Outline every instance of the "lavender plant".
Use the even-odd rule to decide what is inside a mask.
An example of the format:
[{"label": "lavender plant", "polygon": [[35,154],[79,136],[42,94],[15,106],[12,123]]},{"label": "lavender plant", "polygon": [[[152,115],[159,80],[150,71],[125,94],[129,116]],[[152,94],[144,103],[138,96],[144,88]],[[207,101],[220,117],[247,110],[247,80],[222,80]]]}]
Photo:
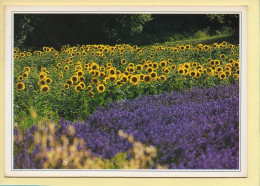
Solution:
[{"label": "lavender plant", "polygon": [[[131,138],[126,139],[121,137],[123,131],[142,144],[146,146],[151,146],[156,148],[156,156],[148,157],[150,163],[138,166],[144,168],[157,168],[161,167],[169,169],[239,169],[239,84],[223,85],[207,89],[197,88],[180,92],[166,93],[155,96],[146,95],[134,100],[123,100],[118,102],[114,102],[96,110],[85,122],[73,122],[61,120],[58,124],[54,126],[55,132],[50,139],[45,136],[43,141],[48,141],[45,143],[35,142],[43,138],[38,135],[39,126],[34,126],[26,131],[21,131],[15,130],[14,150],[14,168],[45,168],[45,163],[49,158],[47,154],[52,151],[52,141],[59,141],[65,137],[68,139],[68,145],[72,145],[75,137],[84,141],[84,145],[77,146],[77,152],[81,149],[88,149],[88,152],[94,157],[100,157],[102,161],[113,161],[121,153],[125,153],[125,157],[116,162],[128,162],[135,160],[135,157],[131,151],[134,147]],[[110,166],[110,168],[129,168],[129,166]],[[50,166],[46,166],[49,168],[65,168],[55,163],[56,167]],[[73,125],[74,137],[72,137],[70,126]],[[61,148],[65,148],[67,144],[61,143]],[[46,128],[45,130],[49,131],[54,129]],[[102,168],[108,168],[106,165]]]}]

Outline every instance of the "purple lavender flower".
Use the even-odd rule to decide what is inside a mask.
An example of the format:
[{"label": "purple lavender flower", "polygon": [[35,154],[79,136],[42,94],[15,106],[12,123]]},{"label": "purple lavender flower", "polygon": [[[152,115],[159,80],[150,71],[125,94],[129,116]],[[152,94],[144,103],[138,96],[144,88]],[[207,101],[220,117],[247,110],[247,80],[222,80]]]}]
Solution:
[{"label": "purple lavender flower", "polygon": [[[123,100],[108,104],[107,107],[98,108],[85,122],[78,122],[72,123],[69,121],[60,120],[56,126],[55,138],[59,139],[63,134],[68,136],[68,126],[73,124],[75,128],[75,133],[76,137],[84,139],[86,148],[93,152],[95,156],[102,156],[102,158],[112,158],[119,152],[126,152],[132,145],[126,140],[118,136],[118,131],[121,130],[134,136],[135,140],[147,145],[154,145],[157,149],[157,158],[153,160],[156,164],[166,165],[170,169],[239,169],[239,84],[233,85],[224,85],[206,89],[196,88],[179,92],[166,93],[155,96],[146,95],[134,100]],[[35,160],[35,155],[39,149],[36,148],[31,154],[26,150],[33,142],[33,134],[36,129],[35,125],[31,129],[23,132],[23,142],[14,141],[16,150],[14,158],[15,168],[41,168],[40,162]],[[19,135],[16,130],[15,135]]]}]

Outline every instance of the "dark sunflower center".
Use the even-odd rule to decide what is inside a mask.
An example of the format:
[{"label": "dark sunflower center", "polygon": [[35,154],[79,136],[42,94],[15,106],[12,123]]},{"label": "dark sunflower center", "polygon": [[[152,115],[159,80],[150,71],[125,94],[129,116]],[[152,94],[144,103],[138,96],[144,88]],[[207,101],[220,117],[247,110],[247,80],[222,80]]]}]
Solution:
[{"label": "dark sunflower center", "polygon": [[150,77],[148,76],[146,76],[145,79],[145,81],[150,81]]},{"label": "dark sunflower center", "polygon": [[23,88],[23,84],[18,84],[18,89],[22,89]]},{"label": "dark sunflower center", "polygon": [[137,78],[135,77],[133,77],[132,80],[133,82],[137,82]]},{"label": "dark sunflower center", "polygon": [[102,91],[104,88],[103,86],[100,86],[99,89],[100,90]]},{"label": "dark sunflower center", "polygon": [[44,93],[45,92],[49,90],[47,89],[49,88],[45,87],[42,89]]}]

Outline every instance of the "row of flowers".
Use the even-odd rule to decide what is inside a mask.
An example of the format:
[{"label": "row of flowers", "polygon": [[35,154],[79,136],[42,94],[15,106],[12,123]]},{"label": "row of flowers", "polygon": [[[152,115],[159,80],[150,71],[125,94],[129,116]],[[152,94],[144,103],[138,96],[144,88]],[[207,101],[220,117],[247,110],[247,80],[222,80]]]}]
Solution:
[{"label": "row of flowers", "polygon": [[[206,89],[198,88],[181,92],[164,93],[156,96],[147,95],[133,100],[123,100],[109,104],[96,110],[85,122],[77,122],[73,123],[69,121],[60,120],[57,125],[51,125],[47,126],[38,124],[27,130],[15,129],[14,135],[14,168],[67,168],[63,163],[65,160],[65,165],[70,165],[71,168],[92,168],[84,166],[87,159],[97,157],[101,158],[101,162],[116,162],[114,158],[118,157],[118,153],[126,152],[123,160],[128,166],[132,159],[138,157],[143,157],[143,159],[136,162],[148,161],[153,163],[148,163],[143,168],[193,169],[239,169],[239,84],[224,85]],[[133,141],[138,141],[145,146],[150,148],[141,151],[133,150]],[[76,153],[83,159],[68,158],[71,154]],[[98,168],[107,168],[112,167],[100,163]],[[88,155],[84,154],[80,149],[88,149]],[[63,152],[58,156],[54,156],[59,149]],[[50,159],[55,159],[55,163],[51,164]],[[55,141],[62,143],[53,144]],[[84,140],[80,144],[78,140]]]}]

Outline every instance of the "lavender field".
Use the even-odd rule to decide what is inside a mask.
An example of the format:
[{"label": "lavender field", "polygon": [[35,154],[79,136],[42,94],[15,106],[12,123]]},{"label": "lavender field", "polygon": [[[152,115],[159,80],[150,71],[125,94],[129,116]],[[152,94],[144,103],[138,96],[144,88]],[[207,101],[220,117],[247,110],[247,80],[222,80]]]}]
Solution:
[{"label": "lavender field", "polygon": [[232,84],[224,84],[208,88],[197,87],[180,91],[167,92],[156,95],[142,95],[138,98],[132,99],[124,99],[109,103],[105,106],[97,108],[85,121],[72,122],[61,118],[57,125],[52,122],[34,125],[28,129],[22,129],[15,128],[14,135],[14,168],[19,169],[40,169],[44,168],[53,169],[59,169],[63,168],[70,169],[89,169],[93,168],[100,169],[239,169],[239,83]]}]

